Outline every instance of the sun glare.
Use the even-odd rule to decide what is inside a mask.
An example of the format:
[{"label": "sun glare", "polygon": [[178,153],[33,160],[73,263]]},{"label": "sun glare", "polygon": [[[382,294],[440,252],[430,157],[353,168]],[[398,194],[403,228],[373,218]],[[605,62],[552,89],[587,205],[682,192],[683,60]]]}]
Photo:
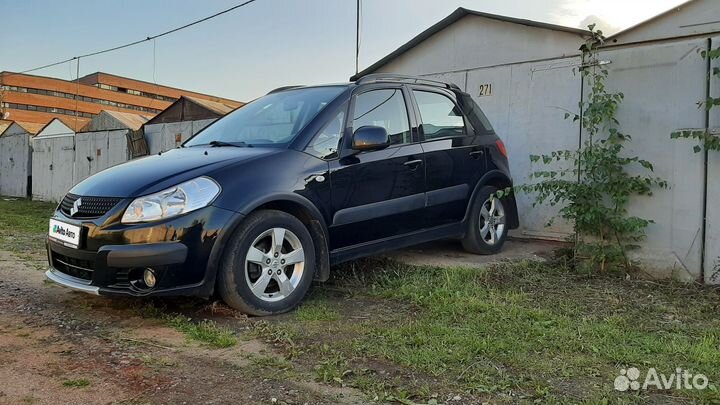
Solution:
[{"label": "sun glare", "polygon": [[634,25],[685,2],[685,0],[568,0],[564,6],[563,6],[568,25],[579,25],[587,16],[594,16],[600,18],[606,23],[619,29],[624,29]]}]

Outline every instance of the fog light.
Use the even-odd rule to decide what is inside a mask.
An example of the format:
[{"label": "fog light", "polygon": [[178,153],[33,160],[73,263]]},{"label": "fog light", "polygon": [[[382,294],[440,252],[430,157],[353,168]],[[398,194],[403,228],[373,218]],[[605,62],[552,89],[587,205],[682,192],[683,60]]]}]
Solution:
[{"label": "fog light", "polygon": [[144,271],[143,276],[143,280],[146,286],[150,288],[154,287],[156,283],[156,278],[155,274],[153,270],[148,268]]}]

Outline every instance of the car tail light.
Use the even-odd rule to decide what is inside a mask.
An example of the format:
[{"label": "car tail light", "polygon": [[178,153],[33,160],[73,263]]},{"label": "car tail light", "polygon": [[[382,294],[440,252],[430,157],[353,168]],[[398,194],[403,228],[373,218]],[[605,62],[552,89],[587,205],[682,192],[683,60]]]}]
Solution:
[{"label": "car tail light", "polygon": [[502,155],[506,158],[508,158],[508,156],[506,148],[502,140],[497,139],[496,142],[495,142],[498,149]]}]

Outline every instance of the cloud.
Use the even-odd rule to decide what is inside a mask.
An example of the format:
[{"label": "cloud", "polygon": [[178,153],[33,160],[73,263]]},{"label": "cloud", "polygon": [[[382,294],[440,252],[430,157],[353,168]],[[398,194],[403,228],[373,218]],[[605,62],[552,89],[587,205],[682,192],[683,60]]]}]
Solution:
[{"label": "cloud", "polygon": [[568,26],[581,26],[586,29],[586,22],[594,17],[600,26],[604,23],[609,31],[604,33],[611,33],[632,26],[680,4],[686,0],[559,0],[558,5],[554,8],[552,13],[557,20]]},{"label": "cloud", "polygon": [[589,15],[580,22],[578,26],[583,29],[587,29],[590,24],[595,24],[595,29],[601,30],[604,35],[607,36],[611,35],[620,31],[621,27],[616,26],[610,23],[602,18],[595,15]]}]

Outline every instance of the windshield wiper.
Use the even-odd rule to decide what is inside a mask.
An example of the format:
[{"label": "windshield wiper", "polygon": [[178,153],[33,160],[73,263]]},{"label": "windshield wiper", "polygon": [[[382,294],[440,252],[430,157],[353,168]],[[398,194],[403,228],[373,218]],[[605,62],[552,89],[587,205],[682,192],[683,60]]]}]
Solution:
[{"label": "windshield wiper", "polygon": [[244,142],[236,142],[232,143],[228,142],[220,141],[215,140],[208,143],[209,146],[214,147],[223,147],[227,146],[236,147],[251,147],[253,146]]}]

